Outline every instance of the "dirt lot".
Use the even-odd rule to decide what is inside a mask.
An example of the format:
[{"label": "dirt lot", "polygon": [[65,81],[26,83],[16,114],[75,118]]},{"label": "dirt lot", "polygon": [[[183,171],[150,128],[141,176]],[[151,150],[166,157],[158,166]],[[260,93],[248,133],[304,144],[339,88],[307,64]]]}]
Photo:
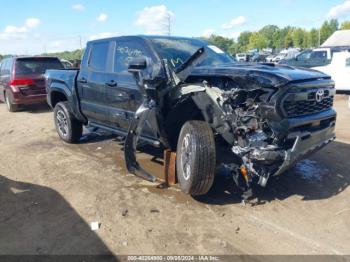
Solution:
[{"label": "dirt lot", "polygon": [[[0,254],[105,254],[111,252],[115,254],[326,254],[350,254],[350,172],[350,114],[345,96],[337,96],[336,106],[339,115],[337,126],[338,140],[283,175],[270,180],[267,189],[257,189],[254,204],[241,205],[239,197],[230,185],[230,181],[223,177],[219,178],[208,196],[194,199],[181,193],[178,188],[162,189],[126,173],[120,143],[108,134],[96,133],[86,135],[80,145],[68,145],[59,140],[53,125],[52,112],[45,107],[33,107],[26,111],[11,114],[6,111],[4,104],[0,104]],[[156,173],[161,173],[160,159],[140,153],[141,162]],[[90,225],[94,220],[102,223],[99,230],[91,232]]]}]

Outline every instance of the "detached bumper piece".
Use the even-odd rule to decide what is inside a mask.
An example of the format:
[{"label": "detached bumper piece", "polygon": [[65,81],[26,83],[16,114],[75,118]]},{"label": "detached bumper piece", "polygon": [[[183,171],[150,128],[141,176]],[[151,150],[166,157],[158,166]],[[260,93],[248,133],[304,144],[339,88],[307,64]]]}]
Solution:
[{"label": "detached bumper piece", "polygon": [[131,122],[124,146],[124,154],[127,168],[129,172],[141,178],[151,182],[156,182],[157,178],[150,174],[141,167],[137,161],[136,156],[136,150],[137,144],[143,128],[147,119],[148,119],[151,114],[155,114],[155,105],[154,101],[150,100],[145,100],[143,104],[139,107],[135,114],[133,121]]}]

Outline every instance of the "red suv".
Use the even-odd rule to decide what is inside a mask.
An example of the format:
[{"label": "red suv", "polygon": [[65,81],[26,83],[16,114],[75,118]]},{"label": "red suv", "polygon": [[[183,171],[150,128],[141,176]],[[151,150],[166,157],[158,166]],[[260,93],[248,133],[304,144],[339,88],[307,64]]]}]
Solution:
[{"label": "red suv", "polygon": [[0,66],[0,101],[5,102],[9,111],[13,112],[17,111],[19,106],[38,103],[46,103],[46,98],[45,81],[44,74],[47,69],[63,69],[64,67],[58,58],[54,57],[10,57],[12,58],[7,58],[1,61]]}]

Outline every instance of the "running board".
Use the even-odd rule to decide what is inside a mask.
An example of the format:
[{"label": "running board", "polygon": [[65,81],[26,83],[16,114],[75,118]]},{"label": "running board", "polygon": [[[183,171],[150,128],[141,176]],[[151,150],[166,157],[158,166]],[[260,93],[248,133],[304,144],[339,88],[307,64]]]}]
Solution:
[{"label": "running board", "polygon": [[[89,126],[101,129],[106,130],[110,132],[119,136],[126,137],[128,132],[126,131],[119,130],[101,125],[93,122],[89,122],[88,125]],[[158,148],[162,146],[161,145],[160,141],[149,138],[143,136],[139,136],[141,141],[151,145]]]}]

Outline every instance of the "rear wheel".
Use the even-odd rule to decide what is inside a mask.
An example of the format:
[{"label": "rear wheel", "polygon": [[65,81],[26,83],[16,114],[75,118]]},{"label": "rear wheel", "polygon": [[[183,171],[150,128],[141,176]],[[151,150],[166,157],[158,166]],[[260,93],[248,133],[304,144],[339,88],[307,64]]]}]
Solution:
[{"label": "rear wheel", "polygon": [[54,109],[54,119],[57,132],[61,139],[68,143],[77,143],[80,139],[82,135],[82,123],[77,120],[72,113],[69,105],[68,102],[60,102],[58,103],[57,103]]},{"label": "rear wheel", "polygon": [[200,121],[188,121],[183,126],[180,132],[177,147],[177,153],[176,164],[178,181],[183,192],[193,195],[203,195],[207,193],[213,184],[215,174],[216,156],[214,136],[211,127],[206,122]]},{"label": "rear wheel", "polygon": [[18,105],[12,103],[11,97],[10,97],[8,92],[5,92],[5,101],[7,108],[9,112],[14,112],[18,111]]}]

